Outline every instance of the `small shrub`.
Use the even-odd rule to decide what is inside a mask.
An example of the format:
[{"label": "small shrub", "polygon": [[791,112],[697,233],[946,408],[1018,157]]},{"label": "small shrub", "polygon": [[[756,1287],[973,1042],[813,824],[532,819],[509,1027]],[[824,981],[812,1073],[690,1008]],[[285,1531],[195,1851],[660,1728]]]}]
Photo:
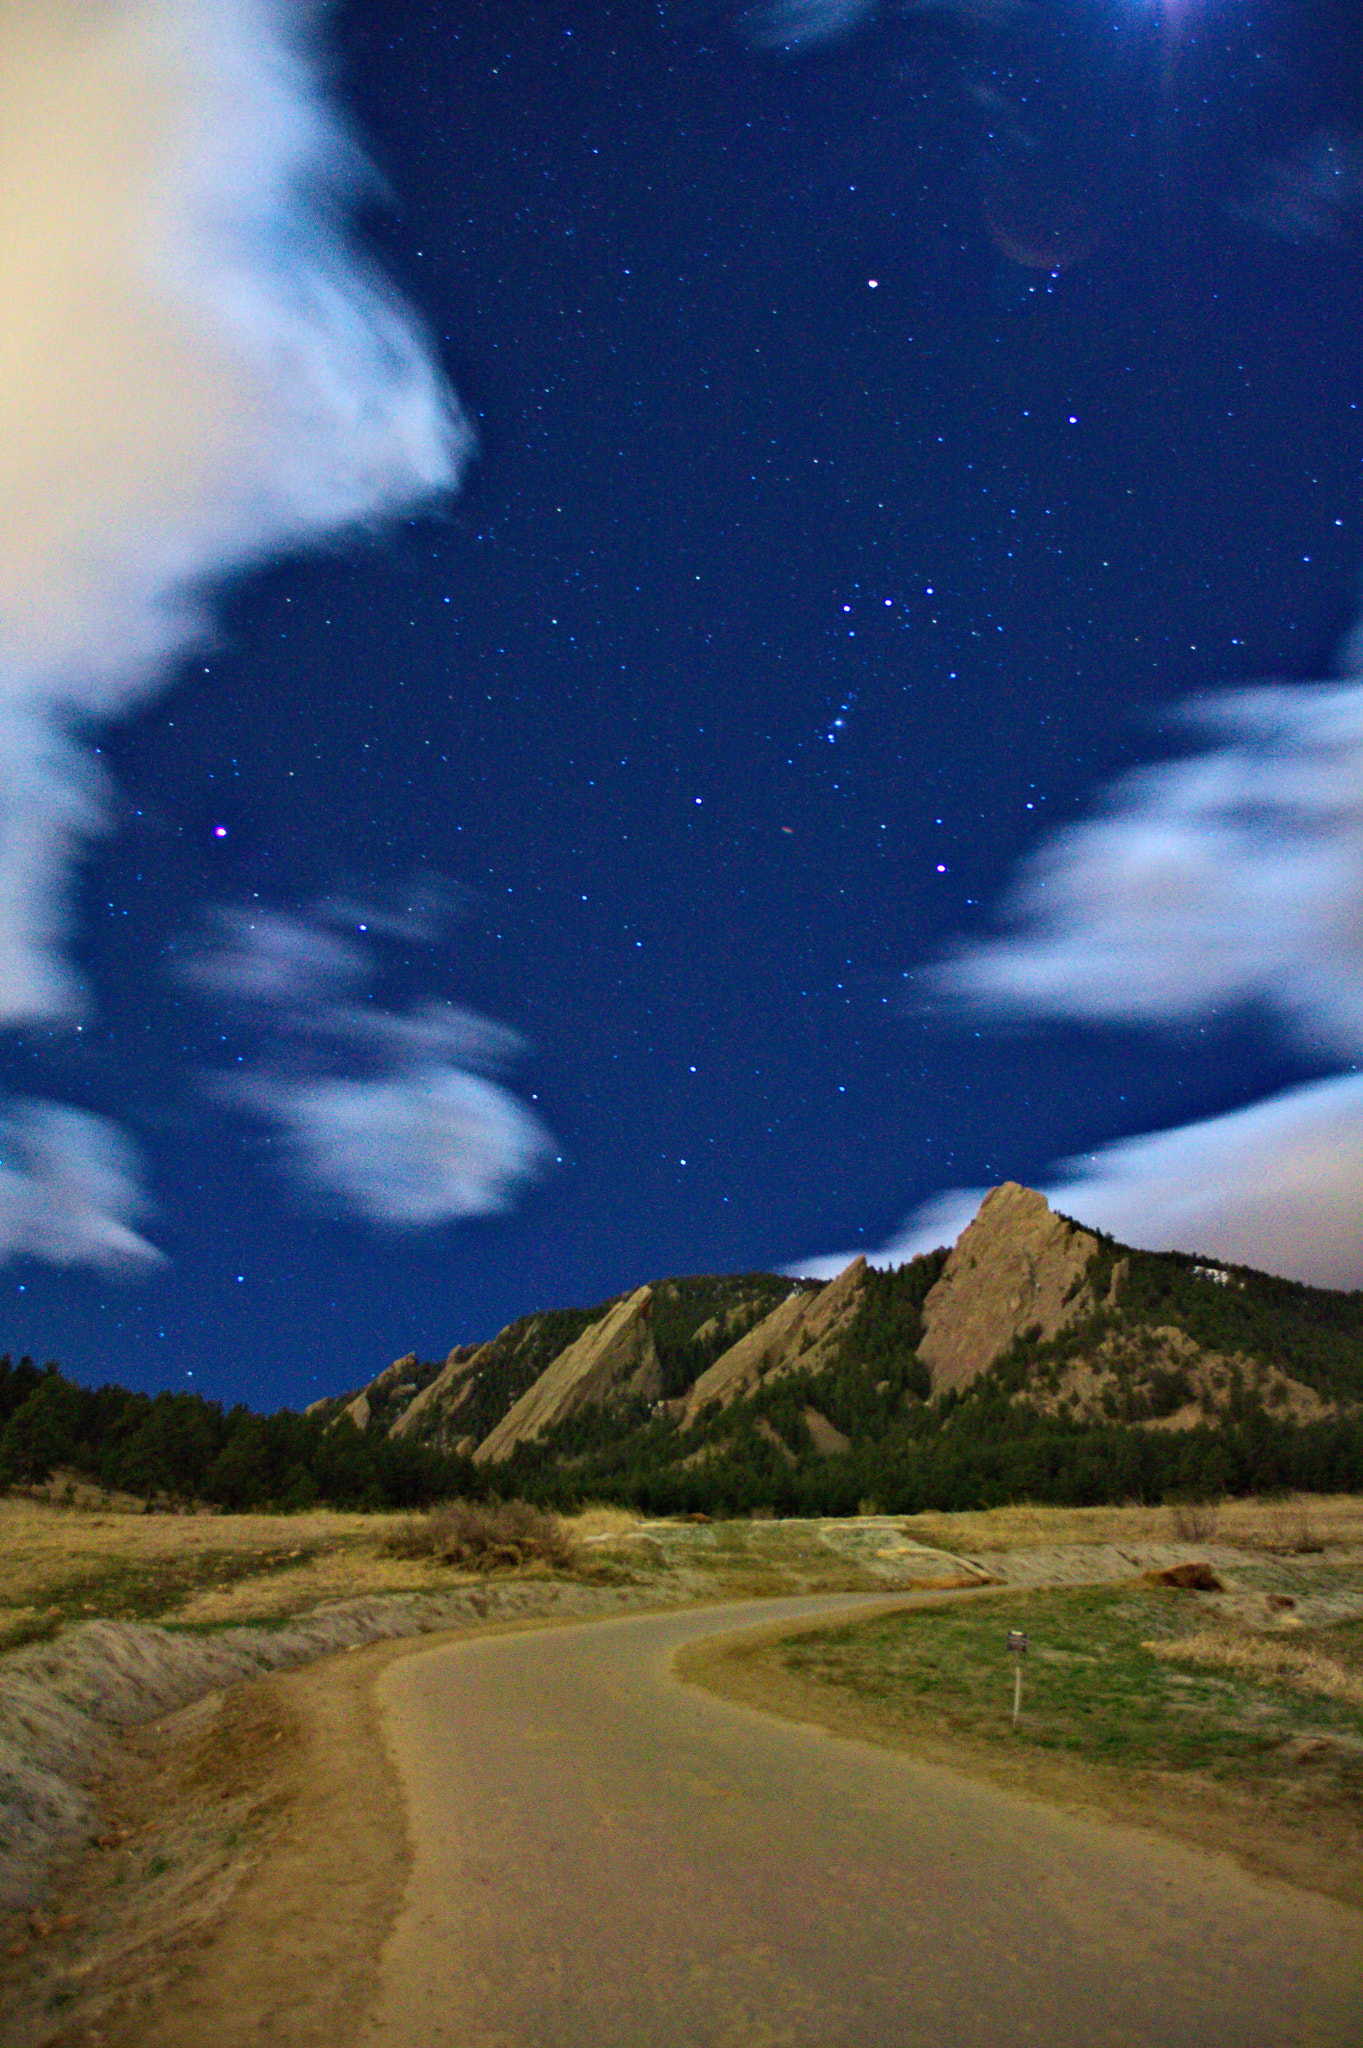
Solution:
[{"label": "small shrub", "polygon": [[571,1570],[578,1559],[574,1543],[558,1518],[522,1500],[482,1502],[456,1501],[435,1507],[423,1518],[403,1525],[389,1536],[385,1547],[402,1556],[431,1558],[446,1565],[487,1572],[521,1568],[531,1563]]},{"label": "small shrub", "polygon": [[1204,1500],[1185,1499],[1172,1502],[1170,1508],[1173,1535],[1178,1542],[1206,1542],[1214,1535],[1218,1517],[1217,1503]]}]

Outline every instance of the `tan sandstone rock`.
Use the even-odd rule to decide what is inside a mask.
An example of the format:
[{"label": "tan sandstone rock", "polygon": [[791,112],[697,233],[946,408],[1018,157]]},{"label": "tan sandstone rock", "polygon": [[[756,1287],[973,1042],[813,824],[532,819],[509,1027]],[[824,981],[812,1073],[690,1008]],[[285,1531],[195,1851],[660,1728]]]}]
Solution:
[{"label": "tan sandstone rock", "polygon": [[1083,1277],[1099,1243],[1095,1237],[1053,1213],[1042,1195],[1010,1181],[992,1190],[957,1243],[923,1306],[924,1333],[917,1352],[929,1369],[934,1394],[965,1387],[989,1367],[1023,1331],[1035,1328],[1045,1340],[1092,1310],[1095,1304]]},{"label": "tan sandstone rock", "polygon": [[865,1257],[858,1257],[825,1287],[815,1293],[797,1289],[699,1376],[686,1397],[682,1412],[683,1426],[690,1424],[708,1403],[717,1399],[723,1407],[748,1394],[765,1381],[797,1369],[818,1372],[834,1351],[860,1304],[866,1273]]},{"label": "tan sandstone rock", "polygon": [[480,1354],[491,1347],[486,1345],[466,1345],[453,1348],[437,1377],[416,1395],[403,1412],[391,1425],[390,1435],[397,1438],[410,1433],[425,1434],[424,1423],[438,1416],[442,1424],[455,1414],[472,1393],[478,1376]]},{"label": "tan sandstone rock", "polygon": [[497,1462],[509,1457],[519,1442],[530,1441],[586,1406],[637,1395],[655,1399],[661,1389],[661,1373],[651,1330],[652,1289],[646,1285],[617,1303],[560,1353],[473,1452],[475,1463]]}]

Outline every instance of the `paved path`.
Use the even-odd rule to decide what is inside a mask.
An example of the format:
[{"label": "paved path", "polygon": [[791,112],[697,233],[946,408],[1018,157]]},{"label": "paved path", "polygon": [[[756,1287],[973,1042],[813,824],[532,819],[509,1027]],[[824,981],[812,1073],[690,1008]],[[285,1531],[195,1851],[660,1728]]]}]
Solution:
[{"label": "paved path", "polygon": [[843,1596],[767,1602],[454,1643],[393,1664],[380,1683],[386,1731],[405,1783],[416,1854],[409,1896],[384,1958],[381,1997],[359,2033],[365,2048],[999,2048],[1026,2041],[1042,2048],[1287,2048],[1355,2048],[1363,2038],[1363,1916],[1135,1831],[1086,1821],[888,1753],[765,1716],[678,1683],[669,1669],[676,1648],[725,1629],[869,1604]]}]

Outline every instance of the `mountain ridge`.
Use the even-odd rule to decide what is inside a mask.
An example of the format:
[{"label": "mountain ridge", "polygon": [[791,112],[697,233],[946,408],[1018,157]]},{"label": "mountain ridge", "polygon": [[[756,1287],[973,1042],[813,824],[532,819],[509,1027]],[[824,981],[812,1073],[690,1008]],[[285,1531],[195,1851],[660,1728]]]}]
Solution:
[{"label": "mountain ridge", "polygon": [[1244,1268],[1124,1247],[1057,1214],[1037,1192],[1007,1182],[990,1191],[957,1243],[886,1272],[858,1257],[827,1283],[776,1275],[696,1276],[649,1283],[588,1310],[552,1311],[519,1319],[487,1344],[456,1347],[442,1364],[403,1357],[329,1412],[469,1459],[502,1486],[513,1478],[541,1491],[594,1488],[670,1500],[735,1471],[765,1474],[778,1500],[792,1500],[817,1471],[826,1495],[841,1465],[892,1477],[991,1434],[1006,1448],[1000,1465],[1018,1467],[1017,1445],[1106,1432],[1196,1440],[1197,1458],[1185,1457],[1190,1486],[1217,1465],[1204,1440],[1241,1423],[1296,1431],[1363,1415],[1363,1297],[1310,1289]]}]

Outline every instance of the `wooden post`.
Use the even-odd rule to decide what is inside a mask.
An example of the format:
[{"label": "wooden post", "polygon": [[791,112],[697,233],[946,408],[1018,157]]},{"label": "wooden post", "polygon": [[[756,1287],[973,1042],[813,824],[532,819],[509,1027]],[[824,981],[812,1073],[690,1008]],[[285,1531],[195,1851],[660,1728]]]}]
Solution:
[{"label": "wooden post", "polygon": [[1008,1637],[1008,1649],[1013,1656],[1015,1673],[1012,1720],[1012,1725],[1015,1731],[1019,1725],[1022,1695],[1022,1659],[1028,1648],[1028,1638],[1024,1631],[1010,1630]]}]

